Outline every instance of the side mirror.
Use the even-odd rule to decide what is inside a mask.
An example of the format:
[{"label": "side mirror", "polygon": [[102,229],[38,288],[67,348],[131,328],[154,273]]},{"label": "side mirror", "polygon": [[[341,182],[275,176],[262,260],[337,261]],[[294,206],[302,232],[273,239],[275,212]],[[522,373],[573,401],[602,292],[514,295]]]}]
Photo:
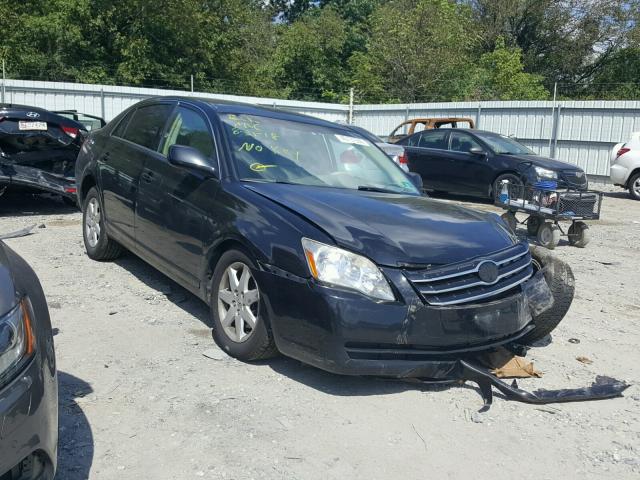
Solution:
[{"label": "side mirror", "polygon": [[483,149],[479,147],[472,147],[469,151],[470,154],[477,155],[486,155],[486,151]]},{"label": "side mirror", "polygon": [[422,178],[419,173],[413,172],[406,172],[406,173],[409,178],[409,179],[420,192],[424,191],[423,190],[423,182]]},{"label": "side mirror", "polygon": [[215,167],[211,166],[207,158],[198,150],[189,146],[177,145],[173,145],[169,148],[168,157],[169,163],[176,166],[199,171],[207,174],[216,177],[217,173]]}]

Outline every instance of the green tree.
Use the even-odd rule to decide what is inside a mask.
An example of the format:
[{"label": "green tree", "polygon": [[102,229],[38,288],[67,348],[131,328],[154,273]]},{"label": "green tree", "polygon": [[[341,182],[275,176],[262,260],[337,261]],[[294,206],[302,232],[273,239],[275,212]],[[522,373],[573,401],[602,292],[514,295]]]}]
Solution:
[{"label": "green tree", "polygon": [[271,73],[275,86],[286,98],[307,99],[321,99],[329,101],[344,99],[349,88],[347,72],[345,68],[345,46],[347,38],[347,30],[345,22],[333,8],[312,10],[292,24],[280,26],[281,32],[276,50],[271,61]]},{"label": "green tree", "polygon": [[525,71],[542,75],[546,80],[546,87],[551,88],[554,82],[572,83],[589,80],[602,69],[608,58],[621,47],[634,23],[633,18],[640,9],[639,0],[490,0],[461,0],[472,8],[475,26],[474,30],[479,36],[479,54],[494,51],[498,38],[503,37],[507,47],[518,47],[522,50]]},{"label": "green tree", "polygon": [[442,101],[458,98],[466,91],[470,76],[471,54],[474,40],[470,33],[470,18],[468,10],[453,2],[445,0],[395,0],[382,5],[373,13],[371,36],[366,53],[355,53],[349,61],[353,71],[353,82],[363,99],[369,101]]},{"label": "green tree", "polygon": [[470,98],[492,100],[539,100],[548,98],[549,93],[542,84],[543,76],[525,73],[522,58],[522,52],[518,47],[507,48],[503,37],[498,37],[494,51],[481,56],[471,88],[467,94]]}]

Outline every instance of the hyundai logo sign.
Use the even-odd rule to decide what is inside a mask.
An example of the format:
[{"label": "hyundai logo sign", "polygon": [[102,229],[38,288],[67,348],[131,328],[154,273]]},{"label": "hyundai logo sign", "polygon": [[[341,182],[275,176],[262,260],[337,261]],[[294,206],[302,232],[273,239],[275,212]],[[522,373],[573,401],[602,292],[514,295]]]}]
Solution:
[{"label": "hyundai logo sign", "polygon": [[27,115],[26,116],[30,118],[35,118],[33,119],[40,117],[40,114],[36,112],[29,112],[25,114]]}]

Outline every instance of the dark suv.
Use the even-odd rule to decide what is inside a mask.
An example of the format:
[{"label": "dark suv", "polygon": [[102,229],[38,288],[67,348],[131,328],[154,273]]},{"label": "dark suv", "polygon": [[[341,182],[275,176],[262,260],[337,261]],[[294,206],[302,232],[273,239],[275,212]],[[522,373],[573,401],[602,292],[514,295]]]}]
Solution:
[{"label": "dark suv", "polygon": [[[243,360],[266,358],[277,351],[325,369],[339,373],[440,378],[452,375],[456,356],[543,337],[557,325],[571,302],[570,296],[542,314],[528,293],[547,286],[544,276],[534,274],[547,264],[547,256],[532,256],[526,242],[521,242],[497,215],[470,210],[422,196],[419,178],[405,172],[370,141],[339,125],[305,116],[248,105],[189,98],[153,98],[129,108],[84,143],[77,162],[78,199],[83,208],[83,236],[88,255],[95,260],[115,259],[125,247],[210,304],[215,342],[229,354]],[[553,275],[570,275],[564,267],[555,269]]]},{"label": "dark suv", "polygon": [[534,186],[540,182],[550,182],[561,189],[567,188],[585,190],[588,186],[587,178],[583,170],[572,164],[539,156],[528,148],[512,138],[491,132],[465,129],[439,129],[420,132],[400,140],[396,143],[404,146],[407,153],[410,171],[418,173],[422,178],[426,189],[430,190],[486,197],[494,197],[502,181],[507,180],[513,185],[521,185]]}]

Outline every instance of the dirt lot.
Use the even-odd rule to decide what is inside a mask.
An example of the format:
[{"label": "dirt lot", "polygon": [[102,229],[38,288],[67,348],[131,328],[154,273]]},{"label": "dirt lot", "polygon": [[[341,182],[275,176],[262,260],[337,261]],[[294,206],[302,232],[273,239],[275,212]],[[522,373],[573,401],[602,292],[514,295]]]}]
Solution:
[{"label": "dirt lot", "polygon": [[[631,201],[623,192],[611,189],[603,205],[603,220],[592,226],[593,242],[584,250],[561,244],[556,253],[571,263],[576,277],[577,295],[571,310],[547,346],[532,349],[529,355],[545,377],[520,382],[527,389],[587,386],[597,374],[610,375],[633,383],[621,400],[538,407],[497,399],[488,413],[476,413],[483,403],[474,384],[456,387],[420,387],[402,382],[335,376],[284,358],[256,364],[243,364],[213,349],[213,359],[202,354],[214,348],[206,305],[131,254],[113,263],[95,263],[85,255],[81,237],[81,215],[57,201],[40,197],[0,197],[0,233],[38,224],[31,236],[6,241],[28,260],[39,276],[47,294],[54,327],[60,375],[60,479],[264,479],[490,478],[495,479],[640,478],[640,251],[640,202]],[[576,361],[578,355],[590,358],[591,365]]]}]

